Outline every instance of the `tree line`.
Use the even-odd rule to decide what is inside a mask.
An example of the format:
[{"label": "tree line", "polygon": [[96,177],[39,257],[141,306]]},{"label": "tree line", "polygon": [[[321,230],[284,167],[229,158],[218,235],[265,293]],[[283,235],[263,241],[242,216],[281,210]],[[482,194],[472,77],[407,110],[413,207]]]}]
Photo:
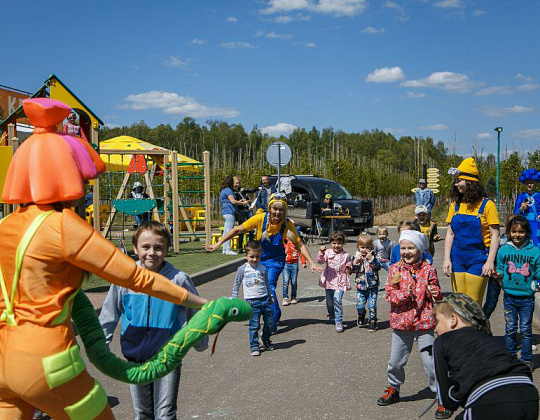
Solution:
[{"label": "tree line", "polygon": [[[266,149],[274,141],[282,141],[288,144],[292,151],[292,158],[289,164],[282,169],[282,173],[315,175],[339,181],[355,196],[364,198],[412,194],[410,190],[416,185],[423,164],[440,169],[440,192],[445,195],[451,186],[452,178],[446,174],[448,168],[458,166],[463,157],[450,153],[442,141],[436,141],[432,138],[404,136],[397,138],[392,134],[377,130],[349,133],[329,127],[320,130],[315,127],[309,129],[297,128],[287,137],[275,137],[264,133],[256,126],[247,132],[241,124],[231,124],[218,120],[210,120],[201,125],[192,118],[186,116],[175,128],[165,123],[152,128],[143,121],[128,126],[100,129],[100,139],[105,140],[122,135],[128,135],[178,152],[192,158],[202,160],[202,153],[205,149],[211,152],[212,191],[218,191],[225,175],[236,175],[242,177],[244,186],[257,186],[261,174],[274,174],[277,170],[266,163]],[[518,176],[525,167],[540,168],[540,152],[536,151],[525,156],[514,153],[500,164],[500,190],[502,195],[513,198],[520,190]],[[476,157],[482,180],[491,198],[496,194],[496,157],[490,154]]]}]

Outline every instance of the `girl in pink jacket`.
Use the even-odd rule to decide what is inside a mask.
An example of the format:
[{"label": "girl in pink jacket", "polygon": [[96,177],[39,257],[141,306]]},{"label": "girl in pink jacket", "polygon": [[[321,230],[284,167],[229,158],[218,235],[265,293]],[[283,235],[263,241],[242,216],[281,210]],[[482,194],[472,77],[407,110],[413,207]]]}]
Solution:
[{"label": "girl in pink jacket", "polygon": [[326,304],[330,323],[335,323],[336,332],[340,333],[343,332],[343,321],[342,300],[344,292],[351,289],[348,276],[351,272],[352,267],[349,254],[343,248],[345,241],[345,235],[340,232],[335,232],[330,237],[331,250],[322,245],[317,256],[317,262],[320,264],[325,264],[325,269],[320,276],[319,286],[326,289]]},{"label": "girl in pink jacket", "polygon": [[[384,406],[398,402],[400,385],[405,381],[405,369],[414,341],[417,341],[425,371],[428,377],[428,381],[431,391],[436,392],[436,384],[432,349],[434,340],[434,331],[435,321],[433,313],[433,302],[442,299],[443,295],[438,280],[436,270],[428,261],[423,259],[422,255],[429,245],[427,236],[420,232],[412,230],[403,230],[400,235],[399,242],[401,260],[391,266],[385,289],[385,298],[390,304],[390,326],[393,330],[392,335],[391,352],[387,370],[389,385],[383,396],[377,400],[378,405]],[[447,412],[442,405],[439,405],[435,418],[448,418],[451,413]]]}]

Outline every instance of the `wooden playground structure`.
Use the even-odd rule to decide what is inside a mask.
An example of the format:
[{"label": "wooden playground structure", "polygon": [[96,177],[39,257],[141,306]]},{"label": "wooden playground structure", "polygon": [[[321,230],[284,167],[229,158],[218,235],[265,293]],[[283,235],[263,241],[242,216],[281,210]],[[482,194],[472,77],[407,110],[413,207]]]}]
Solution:
[{"label": "wooden playground structure", "polygon": [[[115,190],[114,199],[110,192],[108,197],[103,198],[101,191],[103,187],[103,182],[93,182],[94,209],[102,207],[104,202],[110,205],[111,210],[108,214],[105,223],[101,227],[102,212],[92,211],[93,225],[95,229],[101,232],[104,237],[108,237],[114,227],[115,217],[120,213],[132,216],[149,213],[152,219],[163,223],[172,225],[172,246],[175,253],[179,252],[179,242],[181,237],[193,240],[203,237],[208,245],[211,240],[211,236],[210,207],[210,179],[209,166],[210,154],[207,150],[203,154],[203,161],[194,163],[178,163],[178,152],[160,148],[157,150],[141,150],[103,149],[99,152],[106,164],[112,156],[126,157],[131,160],[127,170],[116,171],[121,177],[121,183],[117,185],[111,183],[107,184],[107,178],[113,171],[108,171],[101,175],[99,181],[106,180],[105,184],[109,191]],[[128,199],[124,198],[132,179],[140,179],[144,180],[149,199]],[[179,190],[179,183],[183,180],[198,180],[203,181],[203,189],[193,190]],[[203,175],[179,175],[178,169],[192,166],[203,167]],[[204,203],[188,204],[185,199],[190,194],[204,194]],[[162,191],[163,206],[161,212],[157,203],[157,197],[156,186]],[[204,223],[204,233],[196,232],[196,226]],[[163,179],[161,184],[156,185],[157,174]]]}]

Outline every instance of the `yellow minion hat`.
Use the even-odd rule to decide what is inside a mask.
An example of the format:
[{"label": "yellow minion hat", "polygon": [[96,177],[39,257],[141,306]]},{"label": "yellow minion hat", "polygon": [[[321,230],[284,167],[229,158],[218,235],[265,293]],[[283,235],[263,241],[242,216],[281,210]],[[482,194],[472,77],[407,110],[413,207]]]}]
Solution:
[{"label": "yellow minion hat", "polygon": [[286,195],[282,193],[275,193],[271,195],[268,205],[268,210],[270,210],[270,209],[273,204],[278,202],[283,204],[285,212],[287,212],[288,208],[287,202],[286,199]]},{"label": "yellow minion hat", "polygon": [[456,175],[458,179],[461,179],[473,181],[479,181],[479,172],[474,158],[465,158],[457,168],[458,173]]}]

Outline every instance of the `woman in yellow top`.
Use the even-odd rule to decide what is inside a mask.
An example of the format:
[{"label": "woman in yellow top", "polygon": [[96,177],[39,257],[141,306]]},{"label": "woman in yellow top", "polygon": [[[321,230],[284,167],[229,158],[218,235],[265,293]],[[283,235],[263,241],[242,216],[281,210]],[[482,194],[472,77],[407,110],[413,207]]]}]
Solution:
[{"label": "woman in yellow top", "polygon": [[446,220],[449,224],[445,242],[445,250],[443,266],[444,273],[448,276],[452,275],[452,287],[454,293],[465,293],[481,305],[487,282],[487,278],[496,270],[494,266],[500,239],[498,214],[495,204],[490,199],[486,198],[484,190],[478,179],[478,170],[474,158],[467,158],[456,168],[451,168],[448,173],[454,176],[454,185],[451,192],[452,201]]},{"label": "woman in yellow top", "polygon": [[235,227],[224,235],[216,244],[204,246],[207,251],[212,252],[219,248],[222,244],[237,235],[256,230],[256,240],[261,242],[262,250],[261,263],[266,266],[268,279],[273,299],[273,310],[274,320],[273,331],[276,331],[281,314],[276,293],[277,282],[285,264],[286,254],[283,240],[288,237],[297,247],[309,263],[311,270],[323,271],[322,267],[315,263],[307,247],[300,239],[292,221],[286,218],[287,207],[286,196],[280,193],[274,193],[271,197],[268,206],[268,213],[259,213],[250,218],[242,224]]}]

